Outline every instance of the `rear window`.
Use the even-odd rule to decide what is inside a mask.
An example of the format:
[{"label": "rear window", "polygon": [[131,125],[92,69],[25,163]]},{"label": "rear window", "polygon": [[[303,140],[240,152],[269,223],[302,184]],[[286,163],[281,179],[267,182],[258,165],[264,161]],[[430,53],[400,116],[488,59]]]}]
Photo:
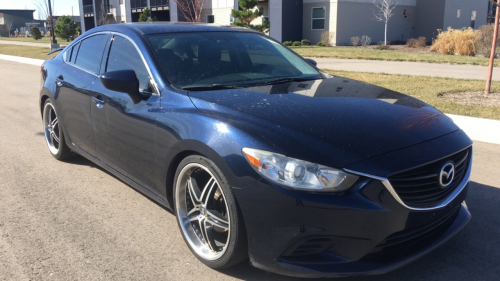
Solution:
[{"label": "rear window", "polygon": [[98,73],[101,62],[103,52],[107,42],[108,34],[100,34],[88,38],[82,41],[79,45],[80,45],[76,59],[75,64],[85,69],[94,73]]}]

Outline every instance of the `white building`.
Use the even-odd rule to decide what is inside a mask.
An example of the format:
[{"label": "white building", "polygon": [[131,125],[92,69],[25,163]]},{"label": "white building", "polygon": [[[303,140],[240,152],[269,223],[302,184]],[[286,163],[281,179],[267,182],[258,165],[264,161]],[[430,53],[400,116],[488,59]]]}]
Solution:
[{"label": "white building", "polygon": [[[185,21],[181,11],[177,7],[175,1],[171,0],[79,0],[80,5],[82,28],[83,32],[99,25],[113,23],[122,23],[137,22],[139,18],[139,14],[146,8],[151,9],[152,17],[156,17],[160,21]],[[238,0],[207,0],[203,13],[205,22],[213,21],[215,24],[230,25],[233,21],[231,14],[231,10],[238,6]],[[268,0],[260,0],[259,6],[264,7],[264,17],[255,20],[253,24],[261,24],[263,20],[267,19],[269,13],[268,4]]]},{"label": "white building", "polygon": [[[264,8],[264,16],[255,20],[253,24],[260,24],[267,19],[271,24],[270,35],[280,41],[299,41],[303,39],[308,39],[314,44],[320,41],[322,33],[331,32],[331,40],[334,45],[349,45],[351,37],[366,35],[371,37],[373,44],[384,39],[384,23],[376,21],[374,14],[375,9],[374,2],[379,0],[259,0],[259,6]],[[456,28],[462,28],[471,27],[476,29],[485,24],[491,23],[494,16],[494,11],[489,0],[397,0],[398,6],[393,10],[394,16],[389,20],[388,35],[388,41],[402,41],[423,36],[429,41],[437,35],[438,29],[445,30],[449,27]],[[152,17],[156,17],[159,21],[186,21],[173,0],[80,0],[80,12],[83,31],[102,24],[125,22],[138,22],[139,14],[146,8],[150,8],[152,12]],[[238,0],[206,0],[206,6],[203,11],[204,21],[224,25],[230,25],[233,21],[230,11],[238,6]]]}]

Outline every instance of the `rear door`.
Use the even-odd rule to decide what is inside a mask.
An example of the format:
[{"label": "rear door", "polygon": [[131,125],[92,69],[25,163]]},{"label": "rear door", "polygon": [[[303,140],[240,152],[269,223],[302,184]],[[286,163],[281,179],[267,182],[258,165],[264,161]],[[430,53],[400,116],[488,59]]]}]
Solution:
[{"label": "rear door", "polygon": [[72,143],[79,148],[92,155],[95,155],[95,147],[91,119],[90,105],[91,101],[91,93],[92,87],[98,75],[103,53],[110,34],[98,34],[90,37],[83,40],[69,49],[66,54],[66,62],[59,67],[56,76],[56,84],[58,88],[56,98],[59,105],[58,110],[58,114],[61,119],[63,125],[67,136]]},{"label": "rear door", "polygon": [[154,138],[156,119],[156,113],[159,107],[160,99],[159,95],[154,91],[150,82],[150,75],[140,53],[131,40],[123,36],[114,35],[109,49],[109,53],[105,56],[101,73],[122,70],[134,70],[138,78],[141,91],[143,95],[142,101],[135,103],[128,94],[109,90],[104,87],[98,78],[92,90],[93,94],[91,110],[93,129],[98,157],[101,161],[143,186],[154,188],[151,175],[155,170],[155,153]]}]

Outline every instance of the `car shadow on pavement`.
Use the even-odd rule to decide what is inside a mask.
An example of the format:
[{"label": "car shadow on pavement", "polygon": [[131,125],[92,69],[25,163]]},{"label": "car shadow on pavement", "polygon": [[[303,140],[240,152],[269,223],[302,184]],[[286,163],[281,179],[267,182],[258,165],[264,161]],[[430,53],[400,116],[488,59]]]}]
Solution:
[{"label": "car shadow on pavement", "polygon": [[143,194],[136,189],[132,187],[125,181],[106,170],[100,166],[82,156],[78,155],[75,157],[65,161],[66,163],[70,164],[86,166],[93,168],[98,169],[119,181],[125,184],[130,188],[139,194],[152,202],[158,206],[173,215],[173,211],[164,206],[156,201]]},{"label": "car shadow on pavement", "polygon": [[[395,271],[381,275],[348,277],[344,278],[336,278],[331,280],[367,281],[382,280],[387,281],[416,280],[498,280],[500,272],[500,188],[474,182],[470,182],[467,200],[467,204],[472,216],[471,221],[457,234],[446,243],[431,253],[416,261]],[[245,280],[308,280],[299,278],[291,278],[270,273],[254,268],[248,263],[244,263],[221,271],[220,272],[233,277]]]},{"label": "car shadow on pavement", "polygon": [[112,176],[114,176],[105,170],[100,167],[91,161],[82,156],[78,155],[74,156],[76,157],[72,157],[72,158],[65,161],[66,163],[71,164],[84,166],[88,166],[92,168],[98,168]]}]

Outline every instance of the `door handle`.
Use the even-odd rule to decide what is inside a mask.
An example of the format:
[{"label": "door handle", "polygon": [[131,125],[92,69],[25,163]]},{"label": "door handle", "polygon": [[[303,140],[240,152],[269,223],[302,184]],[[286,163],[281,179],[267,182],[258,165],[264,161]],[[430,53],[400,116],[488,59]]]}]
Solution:
[{"label": "door handle", "polygon": [[97,108],[103,108],[103,107],[105,103],[104,101],[94,96],[92,98],[94,102],[95,103]]},{"label": "door handle", "polygon": [[60,75],[56,77],[56,85],[60,87],[63,86],[64,79],[62,75]]}]

